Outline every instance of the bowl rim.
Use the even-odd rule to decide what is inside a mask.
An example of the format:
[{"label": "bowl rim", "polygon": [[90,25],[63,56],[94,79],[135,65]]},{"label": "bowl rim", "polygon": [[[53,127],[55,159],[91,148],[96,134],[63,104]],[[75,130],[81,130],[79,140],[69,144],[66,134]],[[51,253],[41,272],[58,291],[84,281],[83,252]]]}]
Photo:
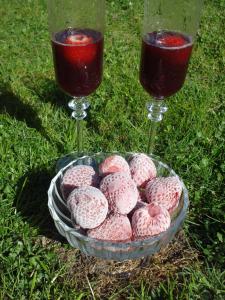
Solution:
[{"label": "bowl rim", "polygon": [[54,200],[52,195],[56,181],[57,181],[58,177],[63,175],[64,171],[74,164],[77,160],[81,160],[90,157],[105,155],[111,155],[116,154],[124,156],[127,155],[133,155],[140,154],[140,152],[123,152],[114,151],[110,152],[105,152],[89,153],[73,160],[68,164],[60,170],[58,172],[51,181],[50,186],[48,190],[48,207],[51,213],[53,220],[57,223],[63,228],[66,233],[69,233],[75,237],[85,242],[94,244],[98,247],[113,247],[118,249],[126,249],[129,247],[133,247],[137,248],[148,245],[153,244],[160,240],[170,232],[172,228],[181,223],[184,219],[188,209],[189,203],[188,191],[185,185],[181,179],[171,167],[159,160],[158,156],[146,154],[155,162],[157,160],[157,164],[169,170],[169,172],[178,177],[181,183],[182,187],[183,201],[183,205],[179,213],[171,223],[169,228],[165,231],[157,235],[151,237],[138,240],[134,241],[124,242],[116,242],[106,241],[100,240],[86,236],[80,233],[74,228],[70,227],[63,222],[56,213],[56,209],[53,204]]}]

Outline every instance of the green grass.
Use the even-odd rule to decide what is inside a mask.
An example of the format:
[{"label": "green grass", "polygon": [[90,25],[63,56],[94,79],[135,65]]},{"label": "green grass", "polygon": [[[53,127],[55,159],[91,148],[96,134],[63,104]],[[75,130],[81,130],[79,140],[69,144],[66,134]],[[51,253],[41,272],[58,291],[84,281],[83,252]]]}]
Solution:
[{"label": "green grass", "polygon": [[[69,116],[67,107],[68,98],[60,92],[55,83],[51,52],[48,33],[46,6],[44,0],[32,1],[1,0],[0,61],[0,155],[1,159],[0,184],[0,299],[86,299],[92,297],[86,281],[81,286],[71,282],[66,266],[69,262],[59,258],[59,249],[71,249],[65,242],[53,242],[59,239],[47,211],[47,191],[50,180],[54,173],[54,164],[57,158],[76,149],[74,122]],[[201,24],[186,83],[182,90],[168,101],[169,109],[158,131],[156,151],[159,156],[179,173],[188,187],[191,202],[189,215],[185,225],[185,232],[193,248],[199,251],[201,264],[190,266],[184,269],[178,274],[169,276],[153,290],[147,278],[137,286],[127,284],[127,288],[115,287],[112,299],[225,299],[225,275],[224,271],[225,259],[225,195],[224,191],[225,157],[225,133],[224,44],[224,0],[205,0],[205,4]],[[143,1],[107,1],[107,27],[106,34],[104,79],[101,86],[91,98],[91,107],[84,129],[86,150],[95,152],[116,150],[127,151],[146,151],[148,124],[145,107],[148,97],[138,82],[138,73],[140,54],[140,34],[143,6]],[[47,246],[41,243],[43,235],[53,240]]]}]

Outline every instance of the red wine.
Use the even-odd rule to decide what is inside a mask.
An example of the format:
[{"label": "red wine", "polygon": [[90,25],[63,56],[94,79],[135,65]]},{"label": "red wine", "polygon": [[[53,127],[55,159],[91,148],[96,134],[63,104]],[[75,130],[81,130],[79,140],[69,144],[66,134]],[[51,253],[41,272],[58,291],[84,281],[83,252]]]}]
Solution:
[{"label": "red wine", "polygon": [[52,42],[52,47],[56,79],[60,87],[69,95],[78,97],[81,96],[86,96],[95,91],[100,84],[102,79],[103,63],[103,37],[101,33],[90,29],[75,29],[69,28],[54,35]]},{"label": "red wine", "polygon": [[185,79],[192,50],[192,46],[193,46],[191,38],[180,33],[167,31],[162,31],[158,32],[153,32],[145,35],[142,41],[142,50],[140,72],[140,81],[145,90],[154,97],[159,100],[172,95],[178,91],[182,86]]}]

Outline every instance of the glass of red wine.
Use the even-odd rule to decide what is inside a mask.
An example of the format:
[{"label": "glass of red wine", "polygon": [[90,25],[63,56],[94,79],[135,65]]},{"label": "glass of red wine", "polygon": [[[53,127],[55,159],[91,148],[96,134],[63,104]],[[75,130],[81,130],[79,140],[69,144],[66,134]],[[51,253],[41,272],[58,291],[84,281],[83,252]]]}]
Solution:
[{"label": "glass of red wine", "polygon": [[145,0],[144,17],[144,21],[142,37],[142,45],[140,69],[140,83],[150,96],[152,96],[151,101],[147,103],[148,117],[151,121],[150,126],[147,153],[152,154],[154,148],[157,125],[163,118],[163,114],[168,110],[164,100],[178,92],[182,87],[184,83],[193,47],[193,45],[199,24],[202,0]]},{"label": "glass of red wine", "polygon": [[87,97],[95,91],[102,81],[103,65],[104,30],[105,22],[105,0],[48,0],[48,6],[49,28],[50,33],[56,81],[61,89],[72,98],[69,104],[69,108],[72,109],[72,116],[76,121],[77,145],[77,152],[68,155],[58,161],[57,169],[59,169],[64,166],[76,157],[82,156],[83,150],[82,139],[83,141],[82,121],[87,115],[86,109],[90,106]]}]

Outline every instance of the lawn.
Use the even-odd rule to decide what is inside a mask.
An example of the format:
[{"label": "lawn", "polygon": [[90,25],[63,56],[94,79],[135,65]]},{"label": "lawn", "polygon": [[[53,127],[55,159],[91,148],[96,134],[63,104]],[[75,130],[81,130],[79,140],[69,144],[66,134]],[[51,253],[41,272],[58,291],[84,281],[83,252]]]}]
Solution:
[{"label": "lawn", "polygon": [[[130,278],[114,278],[104,274],[93,274],[90,270],[95,261],[81,256],[80,252],[71,248],[58,234],[50,218],[47,207],[47,191],[50,181],[54,174],[54,165],[57,158],[76,149],[74,120],[70,118],[70,113],[67,107],[68,98],[58,88],[55,82],[47,22],[46,0],[31,1],[1,0],[0,59],[0,153],[1,161],[0,188],[0,299],[33,299],[93,299],[92,289],[96,299],[225,299],[225,195],[224,191],[225,157],[225,112],[224,65],[225,61],[224,24],[225,0],[205,0],[201,24],[185,85],[179,93],[167,101],[169,109],[160,125],[156,142],[156,153],[180,175],[188,188],[191,202],[188,216],[183,229],[179,234],[174,243],[152,258],[150,267]],[[138,80],[138,74],[140,54],[140,32],[143,8],[143,1],[107,0],[107,25],[105,39],[105,56],[104,79],[99,89],[90,97],[91,105],[84,127],[85,143],[85,150],[93,152],[117,150],[146,152],[148,123],[145,105],[149,97],[141,87]]]}]

